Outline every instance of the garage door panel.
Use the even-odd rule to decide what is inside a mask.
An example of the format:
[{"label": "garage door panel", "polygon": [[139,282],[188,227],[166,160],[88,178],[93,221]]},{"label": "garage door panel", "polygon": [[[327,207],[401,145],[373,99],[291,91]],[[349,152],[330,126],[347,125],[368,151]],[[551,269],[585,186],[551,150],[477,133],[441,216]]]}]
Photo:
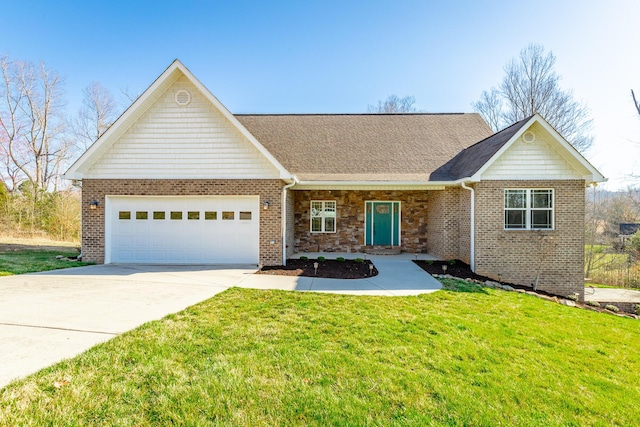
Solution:
[{"label": "garage door panel", "polygon": [[[259,256],[259,196],[213,197],[118,197],[112,196],[108,198],[110,229],[111,262],[166,263],[257,263]],[[222,220],[223,216],[234,219]]]}]

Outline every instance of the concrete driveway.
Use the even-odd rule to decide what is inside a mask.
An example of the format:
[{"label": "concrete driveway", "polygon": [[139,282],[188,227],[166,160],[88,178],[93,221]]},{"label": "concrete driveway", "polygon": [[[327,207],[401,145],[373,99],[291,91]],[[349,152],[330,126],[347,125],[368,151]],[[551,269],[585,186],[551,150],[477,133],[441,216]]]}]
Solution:
[{"label": "concrete driveway", "polygon": [[14,379],[28,375],[65,358],[72,357],[97,344],[149,321],[158,319],[209,298],[240,282],[255,271],[255,267],[243,266],[218,268],[210,266],[146,266],[100,265],[34,274],[0,277],[0,388]]},{"label": "concrete driveway", "polygon": [[402,296],[433,292],[441,288],[440,283],[408,259],[388,257],[374,261],[380,274],[368,279],[344,280],[283,276],[255,275],[255,266],[224,266],[99,265],[33,274],[0,277],[0,389],[14,379],[26,376],[63,359],[72,357],[95,345],[149,321],[156,320],[207,299],[233,286],[262,289],[274,289],[370,295]]}]

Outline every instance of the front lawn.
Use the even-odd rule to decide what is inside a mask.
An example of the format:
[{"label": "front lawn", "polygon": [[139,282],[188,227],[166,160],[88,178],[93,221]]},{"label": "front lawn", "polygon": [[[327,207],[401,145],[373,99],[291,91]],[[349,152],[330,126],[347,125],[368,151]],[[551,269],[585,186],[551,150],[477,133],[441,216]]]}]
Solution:
[{"label": "front lawn", "polygon": [[628,426],[640,423],[640,321],[566,307],[523,294],[498,291],[447,280],[447,290],[416,297],[367,297],[295,292],[232,289],[180,313],[143,326],[92,349],[76,358],[56,365],[0,390],[0,425],[114,425],[131,426],[180,425],[228,425],[257,426],[294,425],[539,426],[572,425]]},{"label": "front lawn", "polygon": [[59,251],[39,250],[24,250],[0,252],[0,276],[28,273],[89,265],[89,263],[85,263],[78,261],[71,261],[63,259],[57,259],[56,256],[61,255],[64,257],[77,257],[78,251],[68,250],[64,252]]}]

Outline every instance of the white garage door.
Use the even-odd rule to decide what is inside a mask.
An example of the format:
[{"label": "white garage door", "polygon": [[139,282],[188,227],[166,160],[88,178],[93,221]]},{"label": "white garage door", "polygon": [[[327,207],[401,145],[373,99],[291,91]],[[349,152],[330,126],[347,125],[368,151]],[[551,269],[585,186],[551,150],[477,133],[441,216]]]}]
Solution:
[{"label": "white garage door", "polygon": [[106,251],[105,262],[124,263],[226,264],[237,263],[257,264],[259,259],[259,196],[209,197],[154,197],[148,196],[122,197],[108,196],[106,206],[107,211],[106,224]]}]

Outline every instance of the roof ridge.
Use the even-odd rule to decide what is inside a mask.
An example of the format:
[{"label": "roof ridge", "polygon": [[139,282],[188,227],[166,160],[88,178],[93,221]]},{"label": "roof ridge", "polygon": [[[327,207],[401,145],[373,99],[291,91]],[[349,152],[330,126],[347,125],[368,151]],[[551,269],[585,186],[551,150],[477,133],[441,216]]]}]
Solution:
[{"label": "roof ridge", "polygon": [[434,113],[415,112],[417,113],[234,113],[234,116],[435,116],[458,115],[473,115],[479,113],[452,112]]}]

